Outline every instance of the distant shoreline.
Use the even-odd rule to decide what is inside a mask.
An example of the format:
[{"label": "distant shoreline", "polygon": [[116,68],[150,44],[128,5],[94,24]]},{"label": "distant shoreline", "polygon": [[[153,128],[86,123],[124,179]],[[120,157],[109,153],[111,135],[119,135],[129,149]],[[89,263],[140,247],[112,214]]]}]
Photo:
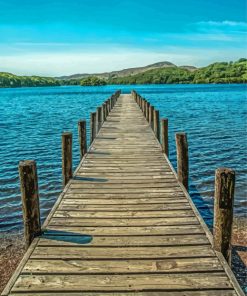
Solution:
[{"label": "distant shoreline", "polygon": [[247,87],[247,82],[237,83],[231,82],[233,83],[179,83],[153,84],[154,83],[146,84],[116,84],[96,85],[72,85],[54,85],[34,86],[26,86],[6,87],[1,87],[0,85],[0,90],[3,89],[12,89],[35,88],[41,88],[64,87],[76,87],[80,88],[91,87],[96,87],[115,86],[119,86],[117,87],[126,86],[141,86],[146,85],[155,86],[153,85],[159,86],[166,85],[170,86],[177,85],[218,85],[246,85]]},{"label": "distant shoreline", "polygon": [[234,62],[218,62],[202,68],[197,68],[189,66],[184,66],[180,67],[168,62],[164,62],[158,63],[144,67],[125,69],[125,70],[110,72],[95,74],[77,74],[69,76],[64,76],[56,78],[51,77],[31,76],[18,76],[10,73],[0,72],[0,88],[32,87],[73,85],[90,86],[119,85],[143,85],[154,84],[158,85],[171,84],[243,84],[247,83],[247,59],[242,58]]}]

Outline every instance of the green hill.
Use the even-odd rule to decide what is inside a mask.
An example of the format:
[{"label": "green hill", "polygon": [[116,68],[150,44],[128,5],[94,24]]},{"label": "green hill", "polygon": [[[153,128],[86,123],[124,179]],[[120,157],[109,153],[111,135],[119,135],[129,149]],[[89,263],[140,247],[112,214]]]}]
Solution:
[{"label": "green hill", "polygon": [[82,78],[59,79],[50,77],[30,76],[19,76],[4,72],[0,72],[0,87],[24,87],[47,86],[72,85],[92,86],[110,84],[183,84],[216,83],[247,83],[247,59],[243,58],[235,62],[218,62],[202,68],[197,68],[190,66],[183,66],[179,67],[173,64],[166,62],[158,63],[144,67],[128,69],[116,72],[117,74],[111,75],[107,78],[102,75],[104,74],[99,74]]},{"label": "green hill", "polygon": [[247,83],[247,59],[241,59],[235,62],[228,62],[215,63],[203,68],[195,69],[194,71],[181,67],[173,67],[157,69],[150,70],[145,72],[134,75],[109,79],[107,82],[109,84],[174,84],[179,83],[183,84],[188,83],[196,83],[194,84],[203,83]]},{"label": "green hill", "polygon": [[30,76],[19,76],[9,73],[4,72],[0,72],[0,88],[7,87],[27,87],[46,86],[55,86],[60,85],[60,82],[56,79],[50,77]]}]

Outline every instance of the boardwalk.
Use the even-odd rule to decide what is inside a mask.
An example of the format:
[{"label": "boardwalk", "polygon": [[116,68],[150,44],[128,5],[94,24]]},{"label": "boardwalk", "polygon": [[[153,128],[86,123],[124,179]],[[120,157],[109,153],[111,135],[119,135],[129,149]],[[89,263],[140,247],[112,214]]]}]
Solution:
[{"label": "boardwalk", "polygon": [[180,185],[169,162],[161,151],[161,147],[148,123],[131,95],[121,95],[97,136],[90,150],[77,169],[73,178],[64,190],[43,226],[44,234],[33,241],[22,262],[2,295],[18,295],[55,296],[59,295],[90,296],[118,296],[122,295],[153,296],[165,295],[170,296],[234,296],[243,295],[230,269],[220,254],[214,252],[211,245],[212,240],[211,235],[205,225],[184,189]]}]

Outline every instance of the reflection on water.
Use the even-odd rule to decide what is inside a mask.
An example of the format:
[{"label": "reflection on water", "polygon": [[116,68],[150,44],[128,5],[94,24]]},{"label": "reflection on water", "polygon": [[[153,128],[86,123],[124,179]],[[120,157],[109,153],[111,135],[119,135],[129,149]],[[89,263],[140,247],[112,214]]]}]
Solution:
[{"label": "reflection on water", "polygon": [[117,89],[121,88],[123,92],[128,92],[134,88],[160,110],[161,117],[169,117],[170,160],[176,167],[176,159],[174,133],[180,131],[185,131],[188,135],[190,158],[190,192],[192,197],[207,223],[210,225],[212,221],[212,211],[214,184],[214,172],[217,167],[226,166],[236,169],[236,191],[235,214],[239,216],[244,216],[246,203],[246,181],[247,160],[246,153],[247,149],[246,136],[246,85],[197,85],[168,85],[162,86],[153,85],[149,86],[139,86],[69,87],[0,89],[0,133],[1,139],[0,162],[0,231],[15,230],[22,228],[20,196],[18,174],[18,161],[25,159],[36,159],[38,168],[41,208],[42,219],[46,217],[61,190],[61,132],[66,131],[73,131],[74,136],[73,147],[73,163],[75,168],[79,161],[79,154],[77,140],[77,123],[79,119],[86,118],[89,127],[89,114]]}]

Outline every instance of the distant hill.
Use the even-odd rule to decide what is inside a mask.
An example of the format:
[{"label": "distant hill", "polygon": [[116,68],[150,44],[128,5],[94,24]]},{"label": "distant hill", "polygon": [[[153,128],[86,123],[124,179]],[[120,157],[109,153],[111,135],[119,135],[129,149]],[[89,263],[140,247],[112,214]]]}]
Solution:
[{"label": "distant hill", "polygon": [[[129,68],[117,71],[107,72],[102,73],[86,74],[87,73],[81,74],[72,74],[74,75],[55,77],[58,79],[80,79],[92,76],[94,76],[105,79],[111,78],[122,77],[133,75],[134,75],[145,72],[149,70],[156,69],[172,67],[177,67],[176,65],[170,62],[166,61],[164,62],[160,62],[145,66],[141,67]],[[182,66],[192,69],[192,70],[196,69],[196,67],[190,66]]]},{"label": "distant hill", "polygon": [[214,63],[206,67],[200,68],[196,68],[189,66],[175,67],[177,66],[163,68],[159,68],[148,70],[144,72],[133,75],[122,77],[117,77],[111,78],[106,82],[109,84],[177,84],[188,84],[227,83],[247,83],[247,59],[242,58],[235,62],[220,62]]},{"label": "distant hill", "polygon": [[186,83],[190,84],[211,83],[247,83],[247,59],[242,58],[234,62],[218,62],[202,68],[198,68],[191,66],[176,66],[175,64],[168,62],[161,62],[143,67],[132,68],[116,71],[94,74],[77,74],[69,76],[62,76],[58,78],[34,76],[18,76],[10,73],[0,72],[0,87],[24,87],[47,86],[74,85],[90,86],[112,84],[167,84]]},{"label": "distant hill", "polygon": [[24,87],[31,87],[52,86],[58,86],[60,85],[60,81],[51,77],[30,76],[18,76],[10,73],[4,72],[0,72],[0,88]]}]

